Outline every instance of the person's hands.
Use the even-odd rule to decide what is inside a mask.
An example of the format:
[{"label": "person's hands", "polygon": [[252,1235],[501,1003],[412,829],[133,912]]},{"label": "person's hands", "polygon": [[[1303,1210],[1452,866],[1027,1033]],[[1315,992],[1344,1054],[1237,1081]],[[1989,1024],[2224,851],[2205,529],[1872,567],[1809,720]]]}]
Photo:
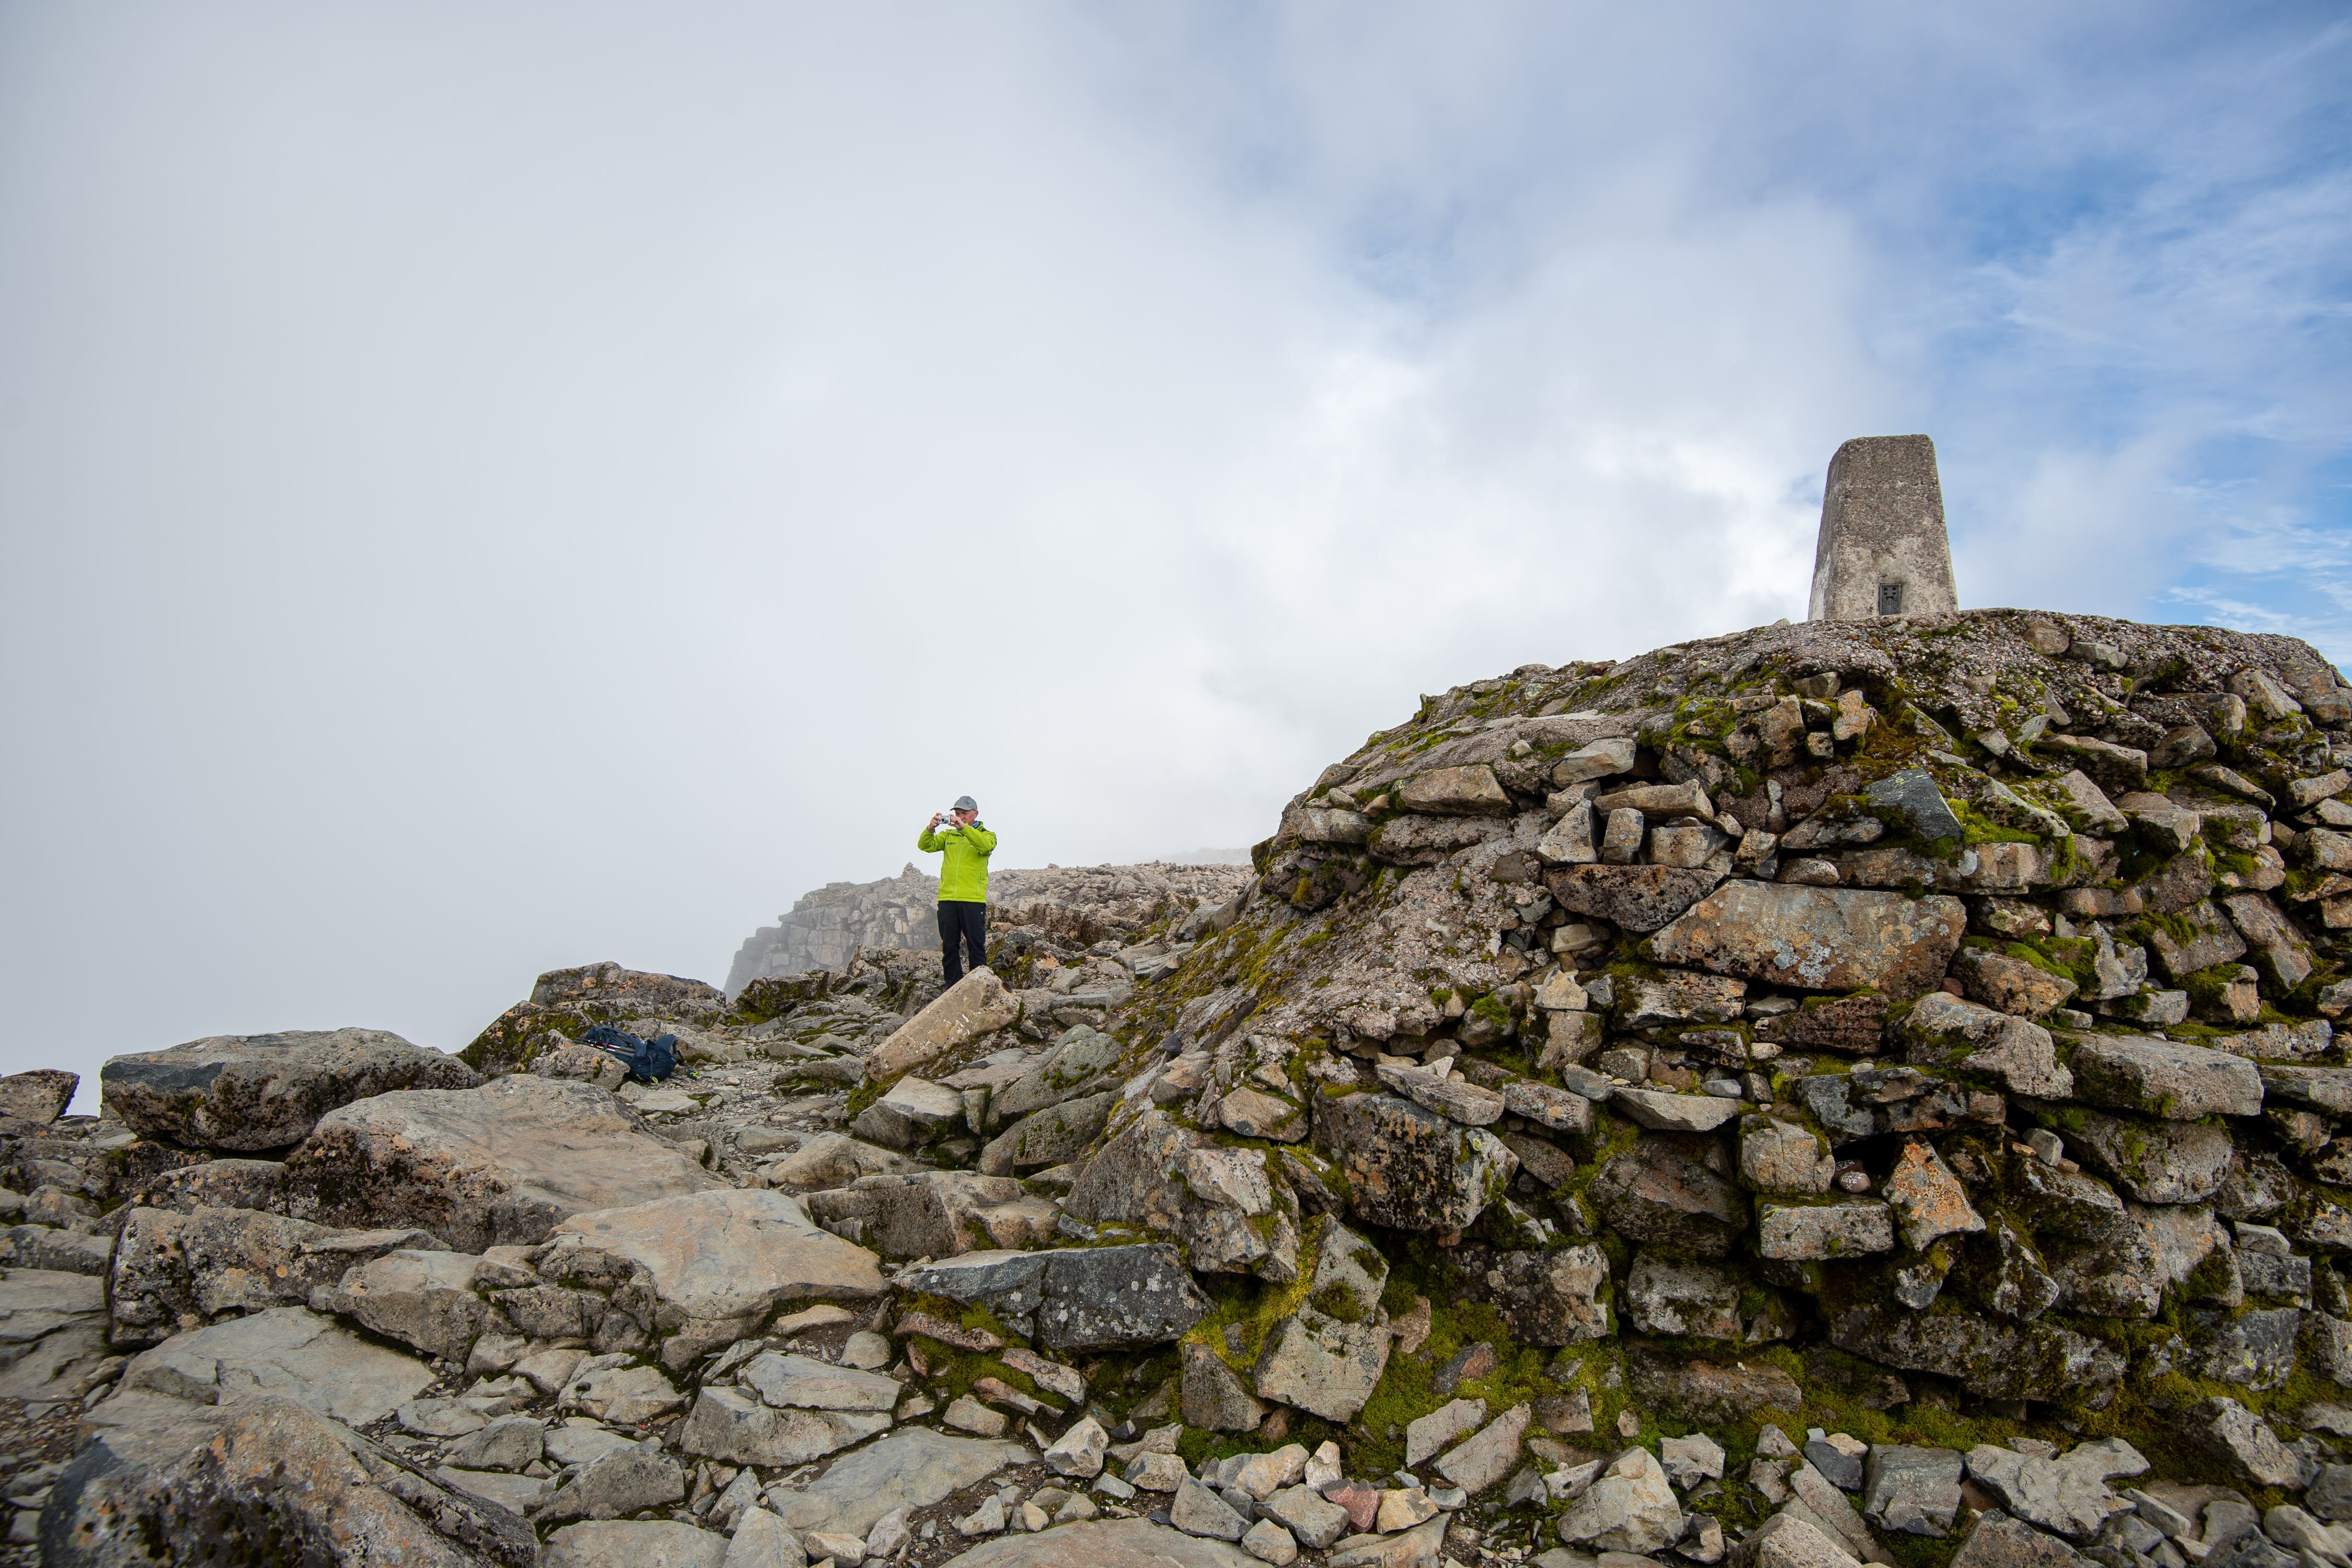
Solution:
[{"label": "person's hands", "polygon": [[944,819],[940,814],[934,813],[930,818],[927,830],[935,832]]}]

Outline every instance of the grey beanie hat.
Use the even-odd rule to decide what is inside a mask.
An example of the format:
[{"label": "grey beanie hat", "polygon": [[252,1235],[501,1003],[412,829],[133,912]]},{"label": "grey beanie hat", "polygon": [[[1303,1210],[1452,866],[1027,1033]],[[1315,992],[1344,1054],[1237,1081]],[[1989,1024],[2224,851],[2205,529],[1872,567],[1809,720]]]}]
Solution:
[{"label": "grey beanie hat", "polygon": [[977,804],[972,797],[967,795],[960,797],[955,801],[953,809],[958,810],[977,812]]}]

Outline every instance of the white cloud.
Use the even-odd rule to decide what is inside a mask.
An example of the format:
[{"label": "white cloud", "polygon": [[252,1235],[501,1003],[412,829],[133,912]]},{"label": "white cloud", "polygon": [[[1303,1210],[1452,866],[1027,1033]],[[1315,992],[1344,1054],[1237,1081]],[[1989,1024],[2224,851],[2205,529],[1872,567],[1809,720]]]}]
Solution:
[{"label": "white cloud", "polygon": [[[1845,436],[1930,427],[1942,444],[1967,596],[2029,596],[2055,573],[2105,608],[2143,605],[2210,515],[2191,464],[2214,424],[2338,450],[2322,330],[2263,407],[2259,370],[2343,293],[2309,255],[2341,232],[2338,184],[2278,150],[2332,57],[2291,59],[2284,25],[2201,65],[2179,15],[1629,13],[1621,8],[702,12],[20,10],[0,24],[0,612],[7,724],[35,759],[0,784],[15,900],[0,943],[26,1013],[5,1066],[97,1058],[215,1031],[374,1023],[456,1046],[551,965],[600,958],[716,976],[740,936],[810,885],[895,871],[924,816],[971,790],[1023,865],[1254,839],[1317,767],[1450,682],[1801,615],[1822,466]],[[2079,52],[2122,31],[2174,87],[2262,59],[2272,102],[2220,117],[2231,134],[2133,141],[2168,110],[2162,86],[2107,77]],[[2137,150],[2129,203],[2066,167]]]}]

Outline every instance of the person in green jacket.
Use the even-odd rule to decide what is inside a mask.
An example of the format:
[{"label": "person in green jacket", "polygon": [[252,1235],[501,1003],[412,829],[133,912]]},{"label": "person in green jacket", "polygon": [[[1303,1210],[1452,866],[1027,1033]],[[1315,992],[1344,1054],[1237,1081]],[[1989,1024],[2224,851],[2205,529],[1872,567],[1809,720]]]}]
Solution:
[{"label": "person in green jacket", "polygon": [[938,918],[945,983],[952,987],[965,973],[964,950],[968,949],[970,966],[976,969],[986,965],[986,899],[988,859],[997,844],[997,836],[979,823],[975,800],[967,795],[960,797],[947,816],[934,815],[917,840],[919,852],[944,852],[939,885]]}]

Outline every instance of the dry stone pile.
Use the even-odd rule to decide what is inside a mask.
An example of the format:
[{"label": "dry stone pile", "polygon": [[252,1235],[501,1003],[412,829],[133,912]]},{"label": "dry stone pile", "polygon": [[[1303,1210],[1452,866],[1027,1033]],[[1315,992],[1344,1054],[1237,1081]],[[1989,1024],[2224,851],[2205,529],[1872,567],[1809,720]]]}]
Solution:
[{"label": "dry stone pile", "polygon": [[[1085,946],[1112,936],[1130,936],[1178,911],[1226,902],[1241,895],[1253,878],[1246,865],[1154,863],[1140,865],[995,870],[990,881],[992,931],[1032,931]],[[772,927],[761,927],[740,946],[730,966],[725,991],[736,996],[754,979],[841,968],[866,950],[935,951],[937,879],[908,863],[896,878],[864,884],[833,883],[803,897]]]},{"label": "dry stone pile", "polygon": [[[1050,1564],[1837,1568],[2342,1568],[2352,1560],[2352,1170],[2351,1076],[2334,1027],[2352,1000],[2352,692],[2302,643],[2213,630],[1987,611],[1780,626],[1601,665],[1532,667],[1428,699],[1294,798],[1239,881],[1185,887],[1109,868],[998,930],[991,964],[943,993],[932,953],[860,944],[833,965],[711,985],[600,963],[552,973],[452,1057],[366,1030],[215,1040],[109,1063],[100,1118],[65,1118],[69,1074],[1,1079],[0,1447],[16,1560],[602,1564]],[[577,1040],[594,1023],[677,1036],[690,1073],[647,1086]]]}]

